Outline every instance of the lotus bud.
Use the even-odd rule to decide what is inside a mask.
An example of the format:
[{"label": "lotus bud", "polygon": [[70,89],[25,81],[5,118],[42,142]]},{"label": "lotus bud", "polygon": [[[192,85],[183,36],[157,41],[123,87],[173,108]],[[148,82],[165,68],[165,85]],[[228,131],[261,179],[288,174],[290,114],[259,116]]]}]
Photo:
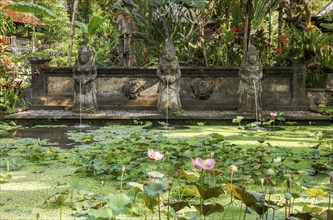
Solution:
[{"label": "lotus bud", "polygon": [[275,171],[272,169],[268,169],[267,171],[267,175],[272,176],[276,175],[275,174]]},{"label": "lotus bud", "polygon": [[122,172],[125,172],[126,168],[126,166],[124,164],[122,167]]},{"label": "lotus bud", "polygon": [[284,196],[286,200],[291,200],[292,196],[292,194],[290,193],[284,193]]},{"label": "lotus bud", "polygon": [[271,187],[269,193],[269,194],[273,194],[275,191],[275,187]]},{"label": "lotus bud", "polygon": [[233,165],[230,165],[229,168],[230,171],[233,172],[237,172],[238,169],[237,166]]},{"label": "lotus bud", "polygon": [[282,158],[280,157],[278,157],[272,160],[276,163],[280,163],[282,160]]}]

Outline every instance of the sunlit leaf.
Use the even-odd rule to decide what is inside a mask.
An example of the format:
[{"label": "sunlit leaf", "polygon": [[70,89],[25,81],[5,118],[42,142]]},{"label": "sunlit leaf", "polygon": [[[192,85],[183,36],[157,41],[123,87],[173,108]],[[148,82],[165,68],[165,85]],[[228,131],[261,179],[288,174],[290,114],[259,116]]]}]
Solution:
[{"label": "sunlit leaf", "polygon": [[100,219],[98,218],[105,219],[110,219],[114,216],[113,215],[111,208],[107,207],[103,207],[105,208],[97,209],[99,210],[91,209],[88,213],[88,215],[92,216],[96,219]]},{"label": "sunlit leaf", "polygon": [[80,29],[83,33],[88,34],[88,27],[85,23],[78,21],[74,21],[74,22]]},{"label": "sunlit leaf", "polygon": [[135,188],[133,189],[137,192],[144,191],[143,186],[144,185],[136,182],[128,182],[127,185],[133,188]]},{"label": "sunlit leaf", "polygon": [[321,188],[312,188],[308,189],[306,192],[305,190],[305,194],[309,195],[310,196],[316,197],[327,196],[328,193],[326,192]]},{"label": "sunlit leaf", "polygon": [[57,193],[53,195],[48,198],[47,198],[45,202],[50,203],[57,205],[63,205],[63,204],[67,198],[68,197],[68,193],[66,190],[65,192],[59,193]]},{"label": "sunlit leaf", "polygon": [[127,206],[131,203],[131,199],[125,194],[123,193],[119,193],[115,194],[111,193],[108,195],[109,201],[109,206],[111,209],[114,215],[125,214],[126,214],[130,213],[130,209]]},{"label": "sunlit leaf", "polygon": [[318,214],[322,212],[323,208],[321,207],[315,206],[311,207],[307,205],[305,205],[304,207],[303,205],[302,212],[310,212]]},{"label": "sunlit leaf", "polygon": [[0,183],[5,183],[9,181],[12,177],[13,176],[9,175],[0,174]]},{"label": "sunlit leaf", "polygon": [[53,18],[56,17],[56,14],[55,14],[50,10],[40,5],[31,3],[17,3],[13,2],[4,7],[4,9],[8,9],[14,11],[26,13],[32,13],[36,15],[39,15],[51,17]]},{"label": "sunlit leaf", "polygon": [[148,176],[152,178],[164,178],[165,176],[165,175],[159,172],[151,171],[152,172],[148,172]]},{"label": "sunlit leaf", "polygon": [[88,24],[88,33],[90,36],[95,34],[95,33],[108,18],[110,16],[99,17],[101,16],[93,16],[90,20]]},{"label": "sunlit leaf", "polygon": [[216,133],[211,133],[210,136],[217,141],[224,141],[225,137],[223,135]]},{"label": "sunlit leaf", "polygon": [[181,176],[186,178],[189,179],[195,178],[199,178],[201,176],[197,173],[188,171],[181,171]]}]

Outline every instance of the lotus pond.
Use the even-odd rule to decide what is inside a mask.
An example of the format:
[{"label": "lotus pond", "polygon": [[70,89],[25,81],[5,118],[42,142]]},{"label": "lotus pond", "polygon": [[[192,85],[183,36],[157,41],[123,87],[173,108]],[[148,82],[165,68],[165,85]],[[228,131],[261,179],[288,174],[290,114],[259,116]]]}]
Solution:
[{"label": "lotus pond", "polygon": [[[47,139],[17,137],[11,131],[13,126],[1,125],[0,130],[0,172],[0,219],[229,219],[333,219],[331,208],[331,196],[333,180],[333,126],[285,126],[283,130],[269,131],[249,131],[236,126],[192,126],[184,130],[151,130],[141,126],[109,126],[81,131],[68,129],[65,133],[71,143],[71,149],[60,148],[57,143]],[[56,129],[44,126],[44,130]]]}]

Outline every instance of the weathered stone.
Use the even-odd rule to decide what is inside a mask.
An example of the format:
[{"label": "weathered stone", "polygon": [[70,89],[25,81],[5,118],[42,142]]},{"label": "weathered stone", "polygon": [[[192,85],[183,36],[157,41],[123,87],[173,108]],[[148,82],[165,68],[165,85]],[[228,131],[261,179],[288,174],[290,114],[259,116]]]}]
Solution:
[{"label": "weathered stone", "polygon": [[181,110],[181,104],[179,96],[179,91],[180,89],[179,84],[179,80],[181,73],[174,45],[169,40],[163,48],[163,55],[160,60],[158,69],[157,70],[157,75],[160,79],[158,91],[159,97],[157,105],[157,109],[160,111],[164,111],[168,109],[172,111]]},{"label": "weathered stone", "polygon": [[97,68],[93,65],[92,61],[93,57],[92,54],[92,50],[86,46],[82,46],[78,53],[78,59],[73,69],[73,78],[75,83],[74,86],[74,102],[73,111],[78,112],[93,112],[98,109],[97,102],[95,80],[97,76]]},{"label": "weathered stone", "polygon": [[263,74],[263,69],[259,57],[258,52],[254,46],[250,44],[248,51],[245,52],[243,62],[239,70],[239,75],[240,79],[238,92],[239,98],[239,103],[238,110],[244,112],[253,112],[261,110],[262,103],[261,99],[261,95],[263,90],[262,88],[261,81]]}]

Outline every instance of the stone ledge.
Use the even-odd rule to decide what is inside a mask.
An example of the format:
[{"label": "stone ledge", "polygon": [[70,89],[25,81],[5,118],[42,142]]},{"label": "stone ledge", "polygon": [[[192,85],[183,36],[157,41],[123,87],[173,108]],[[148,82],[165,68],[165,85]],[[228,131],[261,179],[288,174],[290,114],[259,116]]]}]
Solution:
[{"label": "stone ledge", "polygon": [[[83,113],[81,115],[78,113],[73,113],[72,111],[60,110],[27,110],[29,111],[24,111],[14,114],[4,116],[5,120],[35,119],[65,119],[80,119],[91,120],[100,120],[105,119],[109,120],[116,119],[114,120],[125,119],[138,119],[147,120],[151,119],[158,120],[166,120],[165,114],[160,112],[154,111],[138,111],[112,110],[100,111],[91,114]],[[235,111],[191,111],[187,110],[179,112],[179,115],[169,115],[168,119],[173,120],[231,120],[238,116],[243,116],[245,120],[255,120],[255,113],[242,113]],[[331,121],[332,117],[309,111],[284,111],[283,117],[288,121],[312,121],[310,120],[319,121]],[[270,111],[262,111],[262,117],[266,119],[270,118]]]}]

